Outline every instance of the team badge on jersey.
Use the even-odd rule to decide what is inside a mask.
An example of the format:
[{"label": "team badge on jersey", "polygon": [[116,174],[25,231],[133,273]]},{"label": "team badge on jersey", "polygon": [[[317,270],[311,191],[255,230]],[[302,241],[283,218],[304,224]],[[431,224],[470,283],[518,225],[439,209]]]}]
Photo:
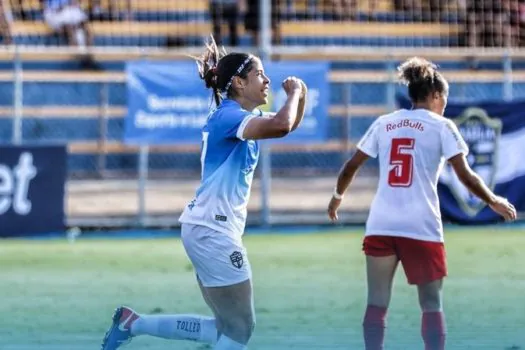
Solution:
[{"label": "team badge on jersey", "polygon": [[243,266],[243,257],[242,253],[238,251],[235,251],[230,255],[230,259],[233,266],[239,269]]},{"label": "team badge on jersey", "polygon": [[[454,120],[460,132],[469,148],[468,162],[471,167],[485,182],[489,188],[493,189],[495,184],[495,176],[502,125],[501,121],[495,118],[491,118],[484,109],[472,107],[465,110],[459,117]],[[449,165],[447,169],[449,177],[448,185],[452,193],[463,211],[470,216],[474,216],[485,207],[485,203],[470,193],[453,172]]]}]

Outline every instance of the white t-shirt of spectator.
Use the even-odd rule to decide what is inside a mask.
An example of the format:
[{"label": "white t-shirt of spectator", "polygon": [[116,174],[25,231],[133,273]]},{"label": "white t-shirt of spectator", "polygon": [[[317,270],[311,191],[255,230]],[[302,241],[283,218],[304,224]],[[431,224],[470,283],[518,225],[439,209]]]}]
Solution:
[{"label": "white t-shirt of spectator", "polygon": [[87,20],[87,15],[80,7],[78,4],[71,0],[46,0],[45,3],[44,18],[46,23],[55,31],[60,30],[66,25],[77,26]]}]

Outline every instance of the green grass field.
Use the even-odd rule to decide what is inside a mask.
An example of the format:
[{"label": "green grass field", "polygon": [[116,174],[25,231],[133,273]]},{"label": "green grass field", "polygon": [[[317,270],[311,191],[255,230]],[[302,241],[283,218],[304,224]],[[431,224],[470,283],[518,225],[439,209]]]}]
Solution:
[{"label": "green grass field", "polygon": [[[4,240],[0,246],[0,289],[2,296],[0,307],[0,350],[40,349],[47,350],[71,350],[97,349],[110,320],[113,309],[120,304],[128,304],[140,312],[195,313],[209,313],[199,294],[189,262],[178,239],[105,240],[81,239],[72,245],[63,240],[33,241]],[[254,273],[257,319],[257,327],[249,349],[362,349],[361,321],[365,303],[364,260],[361,250],[362,232],[357,230],[301,235],[248,235],[245,239]],[[445,308],[449,327],[448,349],[525,349],[525,258],[522,251],[525,246],[525,231],[517,229],[500,228],[496,229],[450,229],[446,232],[450,275],[445,283]],[[386,349],[422,349],[419,332],[420,316],[415,289],[407,286],[402,270],[398,270],[394,295],[389,314]],[[125,349],[203,349],[207,347],[197,344],[138,337]]]}]

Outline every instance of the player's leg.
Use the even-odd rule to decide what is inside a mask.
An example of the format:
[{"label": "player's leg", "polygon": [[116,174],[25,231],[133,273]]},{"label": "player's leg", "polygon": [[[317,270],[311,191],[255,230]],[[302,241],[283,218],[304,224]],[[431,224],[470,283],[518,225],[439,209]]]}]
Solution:
[{"label": "player's leg", "polygon": [[446,258],[445,249],[443,243],[422,241],[408,238],[398,238],[397,241],[398,250],[407,278],[409,284],[413,285],[417,285],[420,306],[422,311],[421,332],[425,345],[425,350],[443,350],[445,347],[446,333],[446,326],[442,303],[442,293],[443,279],[447,274]]},{"label": "player's leg", "polygon": [[[168,339],[187,340],[191,340],[210,344],[214,344],[217,340],[218,334],[215,318],[201,315],[186,314],[154,315],[139,314],[130,308],[122,306],[115,311],[112,324],[104,338],[102,346],[102,350],[114,350],[127,343],[135,336],[142,335],[148,335]],[[199,230],[197,226],[187,225],[182,225],[183,242],[190,258],[195,265],[195,260],[200,265],[199,257],[195,257],[194,251],[200,248],[198,242],[202,242],[204,237],[202,235],[203,230]],[[210,305],[206,295],[203,294],[205,301]],[[189,239],[183,240],[186,235]],[[215,314],[217,312],[212,308]]]},{"label": "player's leg", "polygon": [[219,338],[222,332],[222,322],[221,324],[220,316],[214,305],[213,305],[206,289],[202,284],[200,280],[197,275],[197,279],[199,287],[201,291],[201,293],[207,305],[212,311],[214,315],[215,319],[215,323],[217,331],[217,339]]},{"label": "player's leg", "polygon": [[425,284],[418,285],[419,302],[422,310],[421,334],[425,344],[425,350],[445,350],[446,328],[445,316],[442,307],[442,290],[443,280],[439,279]]},{"label": "player's leg", "polygon": [[[221,264],[231,264],[228,254],[221,260],[222,244],[228,246],[232,244],[227,240],[224,244],[220,238],[226,236],[208,228],[200,226],[182,224],[181,236],[184,247],[197,273],[197,281],[205,301],[216,316],[220,314],[211,297],[209,292],[205,286],[221,284],[222,280],[216,281],[216,275],[221,275]],[[143,315],[131,325],[132,335],[139,335],[143,334],[170,339],[181,339],[194,340],[214,344],[218,337],[217,319],[209,317],[196,315]],[[161,322],[166,326],[160,327]],[[220,319],[218,325],[222,324]],[[221,261],[227,259],[227,262]]]},{"label": "player's leg", "polygon": [[239,46],[239,35],[237,25],[238,25],[239,11],[237,4],[226,5],[225,12],[226,22],[228,23],[230,39],[230,45],[234,47]]},{"label": "player's leg", "polygon": [[247,348],[246,344],[249,342],[255,326],[255,315],[253,303],[253,297],[251,280],[247,280],[234,285],[222,287],[204,287],[207,295],[210,301],[213,305],[221,322],[221,334],[214,348],[216,350],[242,350]]},{"label": "player's leg", "polygon": [[217,45],[222,45],[222,32],[221,27],[223,15],[222,6],[224,4],[212,2],[214,1],[209,1],[209,9],[212,21],[212,30],[214,39]]},{"label": "player's leg", "polygon": [[130,342],[133,337],[141,335],[148,335],[166,339],[183,340],[190,340],[210,344],[215,344],[217,337],[217,331],[214,318],[202,315],[186,314],[172,314],[156,315],[139,314],[129,307],[121,306],[114,313],[112,326],[105,335],[102,346],[102,350],[113,350]]},{"label": "player's leg", "polygon": [[214,349],[244,349],[251,336],[254,328],[255,320],[251,279],[251,268],[240,237],[221,233],[205,227],[194,226],[193,231],[183,236],[183,242],[186,250],[194,266],[200,281],[205,299],[216,316],[220,336]]},{"label": "player's leg", "polygon": [[363,329],[365,345],[366,350],[376,350],[383,349],[387,311],[391,297],[393,280],[398,262],[398,258],[392,243],[393,241],[391,237],[375,236],[366,236],[363,245],[363,249],[366,255],[367,283],[368,292],[367,297],[367,307],[363,322]]}]

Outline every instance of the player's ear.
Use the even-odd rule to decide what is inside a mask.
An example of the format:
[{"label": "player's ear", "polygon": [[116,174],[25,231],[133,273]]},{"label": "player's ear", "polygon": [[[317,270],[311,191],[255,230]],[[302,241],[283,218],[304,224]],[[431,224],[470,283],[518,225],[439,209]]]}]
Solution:
[{"label": "player's ear", "polygon": [[240,89],[244,89],[246,86],[246,81],[239,76],[234,76],[232,84],[235,88]]}]

